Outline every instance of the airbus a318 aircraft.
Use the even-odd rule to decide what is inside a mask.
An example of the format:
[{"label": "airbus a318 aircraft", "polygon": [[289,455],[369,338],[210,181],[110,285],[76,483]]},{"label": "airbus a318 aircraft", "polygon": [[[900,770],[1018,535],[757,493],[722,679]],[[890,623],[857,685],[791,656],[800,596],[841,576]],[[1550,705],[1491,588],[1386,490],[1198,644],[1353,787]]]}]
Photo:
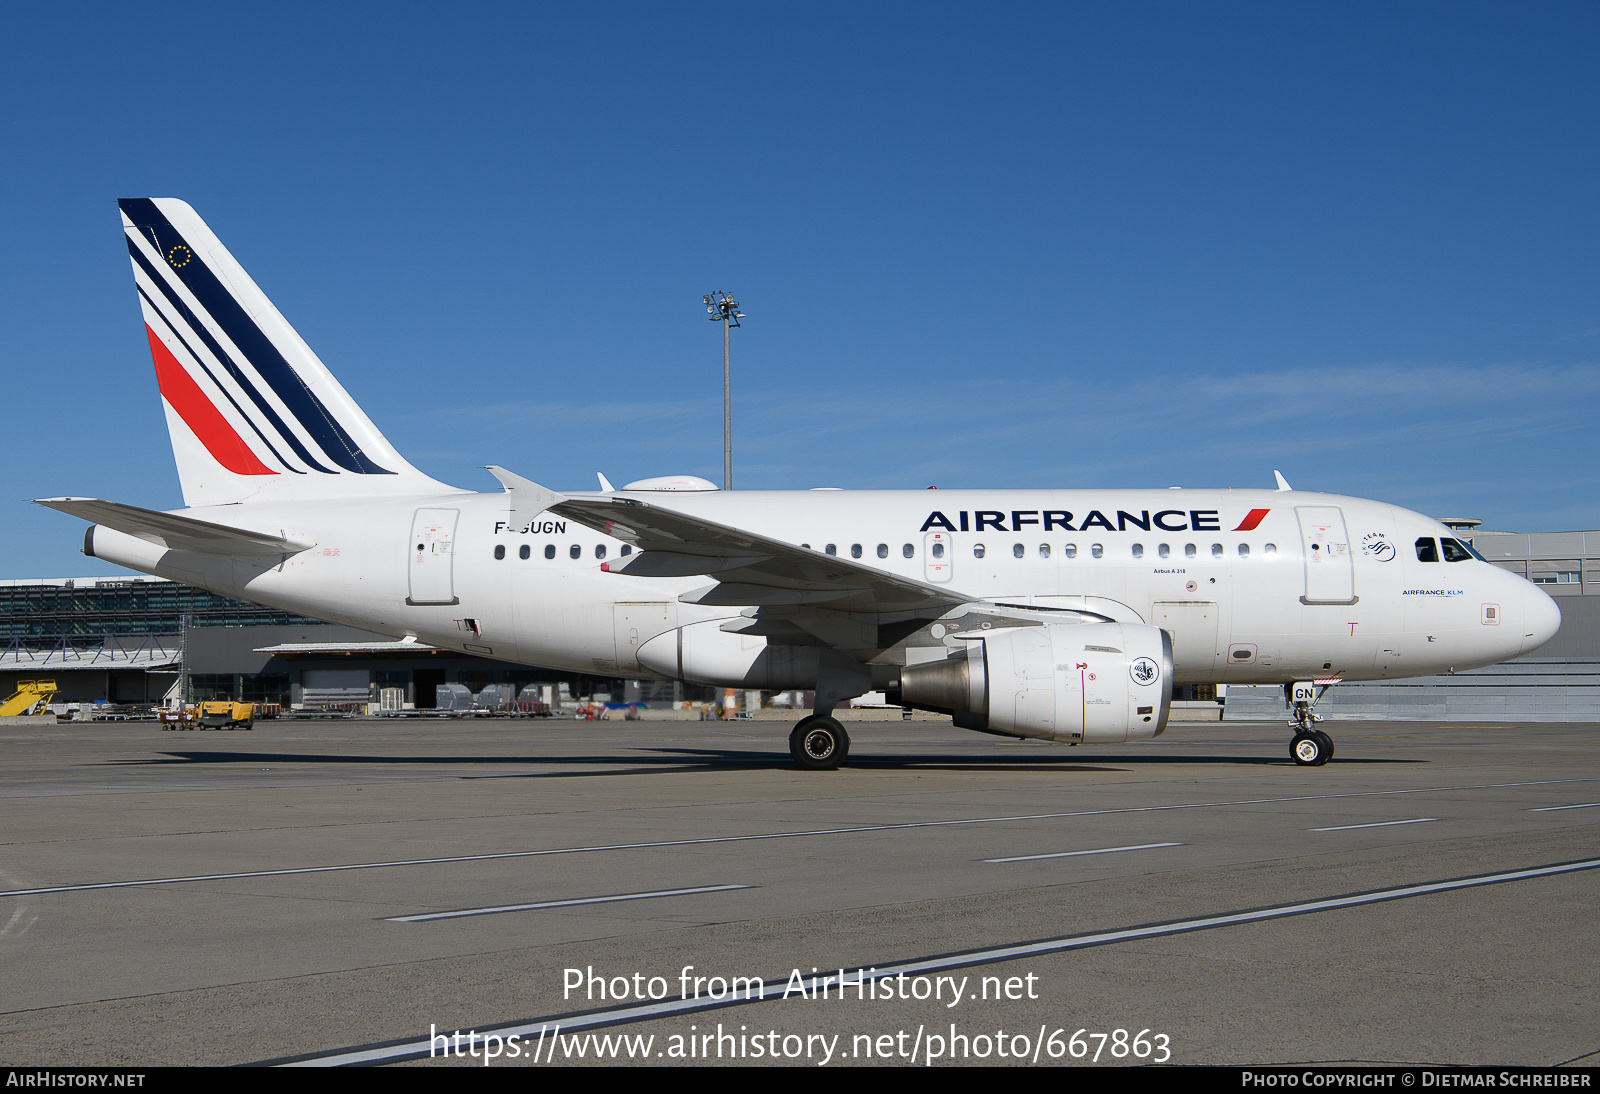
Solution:
[{"label": "airbus a318 aircraft", "polygon": [[118,203],[187,509],[164,513],[91,498],[49,498],[39,503],[88,520],[84,554],[237,598],[484,657],[582,672],[764,690],[814,689],[815,708],[790,734],[792,757],[805,769],[837,768],[850,744],[832,709],[851,698],[881,688],[892,703],[951,714],[955,725],[990,733],[1079,744],[1147,740],[1166,729],[1174,683],[1272,683],[1285,685],[1295,764],[1320,766],[1334,753],[1313,703],[1330,683],[1428,675],[1487,665],[1528,653],[1554,636],[1561,619],[1553,599],[1522,578],[1483,561],[1437,521],[1385,503],[1292,490],[1279,474],[1277,490],[723,491],[699,477],[658,477],[592,493],[559,493],[497,466],[498,492],[456,489],[419,472],[394,449],[191,207],[176,199],[126,199]]}]

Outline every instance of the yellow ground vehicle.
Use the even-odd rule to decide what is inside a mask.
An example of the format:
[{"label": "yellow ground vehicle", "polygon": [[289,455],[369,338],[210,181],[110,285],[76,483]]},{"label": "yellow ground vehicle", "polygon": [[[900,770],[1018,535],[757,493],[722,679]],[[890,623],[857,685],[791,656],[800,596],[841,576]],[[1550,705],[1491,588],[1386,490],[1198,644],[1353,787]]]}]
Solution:
[{"label": "yellow ground vehicle", "polygon": [[200,729],[252,729],[256,711],[256,704],[250,703],[223,701],[206,701],[198,704],[196,712]]},{"label": "yellow ground vehicle", "polygon": [[19,680],[17,690],[0,705],[0,716],[18,716],[43,711],[58,692],[55,680]]}]

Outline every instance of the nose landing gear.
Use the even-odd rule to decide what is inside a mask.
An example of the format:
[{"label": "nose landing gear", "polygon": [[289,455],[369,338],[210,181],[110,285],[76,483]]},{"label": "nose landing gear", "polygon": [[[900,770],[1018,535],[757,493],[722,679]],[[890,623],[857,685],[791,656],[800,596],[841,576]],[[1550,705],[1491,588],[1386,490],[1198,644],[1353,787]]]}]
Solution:
[{"label": "nose landing gear", "polygon": [[1335,749],[1333,740],[1328,734],[1316,728],[1316,724],[1324,719],[1313,711],[1317,701],[1328,687],[1299,683],[1284,686],[1291,711],[1289,723],[1296,732],[1290,744],[1290,757],[1298,766],[1323,766],[1333,757]]}]

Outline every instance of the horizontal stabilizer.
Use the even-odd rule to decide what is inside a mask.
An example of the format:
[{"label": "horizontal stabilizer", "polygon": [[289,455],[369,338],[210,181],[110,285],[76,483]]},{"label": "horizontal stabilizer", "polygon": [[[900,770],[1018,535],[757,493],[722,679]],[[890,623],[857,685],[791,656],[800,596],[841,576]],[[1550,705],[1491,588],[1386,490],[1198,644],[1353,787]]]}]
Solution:
[{"label": "horizontal stabilizer", "polygon": [[486,468],[501,482],[510,499],[512,511],[525,511],[532,516],[547,510],[559,502],[566,500],[566,496],[551,490],[498,466],[491,465]]},{"label": "horizontal stabilizer", "polygon": [[98,499],[82,498],[36,499],[37,504],[75,516],[172,550],[239,556],[273,556],[298,553],[315,546],[314,542],[296,537],[256,532]]}]

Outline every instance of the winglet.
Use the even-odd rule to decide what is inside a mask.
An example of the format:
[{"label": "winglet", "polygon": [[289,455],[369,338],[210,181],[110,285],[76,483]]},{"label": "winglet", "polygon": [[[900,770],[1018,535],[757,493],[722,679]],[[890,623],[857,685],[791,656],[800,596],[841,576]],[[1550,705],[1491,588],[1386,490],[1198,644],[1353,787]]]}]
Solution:
[{"label": "winglet", "polygon": [[607,479],[603,473],[597,472],[600,487],[602,492],[607,493],[611,493],[615,492],[615,488]]},{"label": "winglet", "polygon": [[498,466],[491,465],[486,468],[502,483],[514,509],[525,509],[532,513],[542,512],[566,499],[565,495],[551,490]]},{"label": "winglet", "polygon": [[1275,469],[1273,473],[1275,477],[1278,491],[1290,491],[1293,489],[1282,474]]}]

